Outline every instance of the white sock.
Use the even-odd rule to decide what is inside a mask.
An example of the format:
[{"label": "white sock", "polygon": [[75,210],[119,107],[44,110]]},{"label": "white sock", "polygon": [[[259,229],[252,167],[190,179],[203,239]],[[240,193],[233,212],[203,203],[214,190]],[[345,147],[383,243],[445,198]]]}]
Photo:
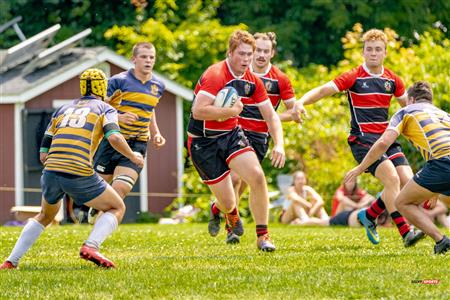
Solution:
[{"label": "white sock", "polygon": [[116,230],[118,226],[118,221],[115,215],[109,212],[107,212],[100,215],[100,216],[96,221],[93,229],[85,243],[87,246],[92,247],[96,249],[99,249],[104,240]]},{"label": "white sock", "polygon": [[35,242],[41,234],[44,231],[45,227],[35,219],[31,218],[24,227],[19,238],[18,239],[10,255],[7,259],[7,261],[10,261],[13,265],[17,266],[21,258],[29,249]]}]

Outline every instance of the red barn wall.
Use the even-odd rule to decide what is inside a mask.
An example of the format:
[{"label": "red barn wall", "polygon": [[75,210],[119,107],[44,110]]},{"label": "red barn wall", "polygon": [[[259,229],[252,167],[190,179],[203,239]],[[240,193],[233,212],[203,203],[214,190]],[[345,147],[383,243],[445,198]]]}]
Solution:
[{"label": "red barn wall", "polygon": [[[1,104],[0,107],[0,187],[5,188],[15,188],[15,164],[14,166],[15,159],[14,152],[15,154],[14,144],[15,146],[14,137],[14,104]],[[11,207],[15,205],[15,195],[14,191],[6,191],[0,190],[0,225],[14,218],[10,213]]]}]

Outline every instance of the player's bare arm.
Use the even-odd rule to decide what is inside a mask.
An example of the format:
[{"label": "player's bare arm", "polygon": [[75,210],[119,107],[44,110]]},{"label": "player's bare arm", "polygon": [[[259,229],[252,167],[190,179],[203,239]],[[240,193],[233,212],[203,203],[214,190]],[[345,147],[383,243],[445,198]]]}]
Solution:
[{"label": "player's bare arm", "polygon": [[166,140],[160,133],[156,118],[156,111],[153,111],[153,113],[151,121],[149,124],[149,128],[152,139],[153,144],[157,147],[155,148],[159,148],[165,145],[166,141]]},{"label": "player's bare arm", "polygon": [[399,103],[402,106],[400,107],[405,107],[407,104],[407,97],[406,92],[405,94],[398,98],[397,99]]},{"label": "player's bare arm", "polygon": [[278,113],[278,115],[280,119],[281,122],[286,122],[293,121],[292,116],[291,110],[294,108],[295,101],[287,101],[289,102],[284,102],[284,106],[285,104],[286,111]]},{"label": "player's bare arm", "polygon": [[291,111],[291,116],[292,120],[298,123],[303,123],[302,117],[307,115],[306,108],[305,110],[304,105],[312,104],[316,102],[325,97],[331,96],[337,92],[334,87],[328,83],[321,86],[315,88],[309,91],[304,95],[295,103],[293,108]]},{"label": "player's bare arm", "polygon": [[274,146],[271,153],[271,162],[274,167],[278,168],[282,168],[285,163],[285,157],[284,146],[283,133],[280,119],[278,115],[275,111],[270,101],[266,101],[266,103],[258,107],[261,113],[268,126],[269,132],[274,141]]},{"label": "player's bare arm", "polygon": [[192,109],[193,117],[198,120],[213,120],[226,119],[237,116],[239,115],[243,108],[243,105],[239,98],[232,107],[216,107],[213,105],[214,99],[211,98],[203,94],[199,93],[196,97]]},{"label": "player's bare arm", "polygon": [[347,182],[355,179],[359,175],[364,172],[364,171],[384,154],[390,146],[394,143],[397,138],[399,134],[397,131],[388,128],[383,134],[373,145],[361,163],[346,174],[344,181]]},{"label": "player's bare arm", "polygon": [[137,152],[133,152],[122,135],[118,133],[113,133],[115,134],[112,134],[107,138],[112,147],[126,157],[131,161],[140,167],[143,167],[144,163],[144,160],[141,154]]},{"label": "player's bare arm", "polygon": [[42,164],[44,164],[47,158],[48,154],[49,153],[44,152],[40,152],[40,160]]}]

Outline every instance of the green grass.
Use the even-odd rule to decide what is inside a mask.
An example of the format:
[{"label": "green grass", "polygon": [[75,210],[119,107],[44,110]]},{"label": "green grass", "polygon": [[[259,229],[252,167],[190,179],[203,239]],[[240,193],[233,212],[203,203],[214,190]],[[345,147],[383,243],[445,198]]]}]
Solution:
[{"label": "green grass", "polygon": [[[102,252],[115,261],[118,266],[116,270],[103,270],[90,263],[78,258],[78,250],[89,232],[90,226],[62,226],[49,228],[21,261],[19,270],[0,272],[0,299],[40,298],[63,299],[146,299],[150,298],[183,299],[374,299],[382,298],[409,299],[449,299],[450,281],[449,276],[450,254],[438,256],[432,254],[433,241],[428,238],[413,248],[405,249],[397,232],[391,228],[380,228],[381,244],[376,246],[369,243],[362,229],[338,228],[305,228],[276,225],[271,227],[271,233],[278,248],[275,253],[262,253],[256,249],[253,225],[247,225],[241,244],[231,246],[224,243],[224,233],[213,239],[206,233],[206,224],[184,225],[122,225],[116,233],[103,244]],[[0,227],[0,259],[5,259],[14,245],[21,229]],[[441,282],[435,286],[411,282],[423,279],[437,279]]]}]

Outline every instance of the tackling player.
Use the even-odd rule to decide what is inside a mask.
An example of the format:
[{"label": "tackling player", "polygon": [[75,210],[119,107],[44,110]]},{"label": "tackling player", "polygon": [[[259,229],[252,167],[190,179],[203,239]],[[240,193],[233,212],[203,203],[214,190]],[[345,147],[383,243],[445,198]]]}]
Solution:
[{"label": "tackling player", "polygon": [[[401,105],[405,106],[406,96],[405,88],[401,79],[393,72],[382,65],[386,56],[387,38],[382,30],[372,29],[365,33],[362,38],[364,42],[363,50],[364,64],[342,74],[333,80],[306,93],[293,107],[292,118],[301,123],[301,114],[307,113],[303,105],[308,105],[341,91],[347,91],[351,117],[351,130],[348,142],[354,157],[360,163],[369,150],[385,130],[388,124],[388,111],[392,96],[397,97]],[[385,154],[368,167],[368,171],[382,182],[384,189],[383,194],[366,210],[362,210],[358,215],[359,220],[365,228],[369,239],[373,244],[378,244],[380,240],[376,228],[376,219],[387,208],[400,233],[406,247],[412,246],[423,237],[423,232],[413,232],[405,219],[396,209],[394,200],[400,190],[400,186],[404,186],[413,175],[411,168],[399,144],[394,142],[387,150]]]},{"label": "tackling player", "polygon": [[45,165],[41,179],[42,193],[42,211],[35,217],[30,219],[25,226],[10,255],[0,267],[0,269],[16,269],[20,259],[35,242],[44,230],[46,226],[50,224],[59,210],[64,193],[70,196],[77,204],[90,206],[104,212],[98,219],[92,231],[80,250],[80,257],[93,262],[100,266],[107,268],[114,268],[115,264],[98,252],[101,244],[118,226],[121,221],[125,211],[125,207],[120,197],[113,188],[94,172],[92,165],[92,159],[100,141],[104,136],[114,148],[135,164],[142,167],[144,162],[141,154],[132,151],[119,131],[119,127],[117,123],[117,113],[114,108],[102,101],[106,97],[107,81],[105,74],[99,69],[88,69],[80,75],[80,88],[82,97],[62,107],[55,111],[45,133],[41,146],[40,155],[41,162]]},{"label": "tackling player", "polygon": [[427,162],[421,170],[410,179],[397,196],[394,203],[410,222],[422,230],[436,241],[434,249],[434,254],[442,254],[450,250],[450,239],[440,233],[436,226],[418,206],[426,199],[434,198],[430,207],[435,206],[438,194],[443,201],[450,203],[450,138],[448,133],[450,129],[450,115],[434,106],[432,102],[433,96],[431,86],[426,82],[415,82],[408,90],[407,106],[398,111],[391,119],[390,123],[383,135],[377,140],[360,164],[349,172],[346,176],[346,181],[350,181],[363,172],[373,163],[381,157],[397,138],[401,134],[417,148]]},{"label": "tackling player", "polygon": [[[284,147],[280,120],[273,108],[261,80],[249,70],[255,48],[255,41],[252,35],[245,31],[238,30],[231,35],[226,59],[209,67],[200,78],[195,89],[195,99],[193,105],[188,127],[188,134],[189,138],[188,147],[193,163],[201,177],[216,197],[217,201],[211,208],[214,215],[218,215],[219,211],[224,212],[227,223],[230,229],[226,240],[231,243],[240,241],[238,237],[243,234],[243,227],[237,211],[235,195],[230,175],[230,169],[237,173],[250,187],[250,203],[257,203],[260,213],[254,211],[256,206],[251,206],[256,225],[257,241],[257,247],[264,251],[274,251],[275,247],[268,236],[268,209],[269,197],[264,173],[256,155],[238,124],[238,116],[242,111],[244,104],[256,107],[268,125],[269,131],[274,140],[274,148],[272,152],[272,165],[277,166],[283,166],[285,161]],[[230,108],[215,107],[213,103],[218,92],[226,86],[233,86],[241,98]],[[213,237],[219,233],[220,225],[212,228],[210,223],[208,227],[210,233]]]}]

